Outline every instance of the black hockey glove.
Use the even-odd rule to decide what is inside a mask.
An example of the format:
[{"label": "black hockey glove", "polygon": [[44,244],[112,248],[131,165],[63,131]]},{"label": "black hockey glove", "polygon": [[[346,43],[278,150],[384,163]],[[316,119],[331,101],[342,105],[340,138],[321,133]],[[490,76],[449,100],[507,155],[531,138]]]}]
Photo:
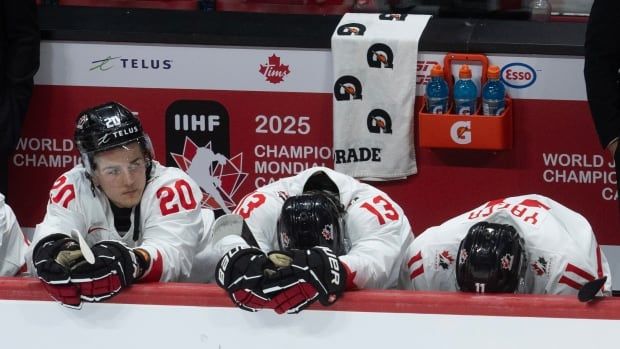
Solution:
[{"label": "black hockey glove", "polygon": [[317,246],[307,250],[274,251],[269,254],[270,261],[279,268],[266,272],[263,291],[267,296],[272,298],[272,303],[277,314],[288,313],[297,313],[309,306],[318,299],[325,306],[331,305],[341,296],[345,289],[347,272],[345,268],[338,258],[329,248]]},{"label": "black hockey glove", "polygon": [[80,288],[81,295],[81,299],[91,302],[97,302],[111,297],[118,293],[121,289],[129,286],[142,275],[143,267],[146,263],[141,255],[120,241],[102,241],[92,246],[92,251],[95,258],[94,264],[82,263],[76,265],[70,270],[71,278],[71,282]]},{"label": "black hockey glove", "polygon": [[232,300],[239,308],[253,312],[261,309],[270,302],[270,299],[263,294],[262,289],[262,282],[265,269],[268,263],[268,259],[264,252],[256,248],[239,247],[234,248],[225,254],[220,260],[217,265],[215,278],[217,284],[227,292]]},{"label": "black hockey glove", "polygon": [[53,234],[40,240],[33,250],[33,261],[38,277],[42,282],[48,293],[56,300],[70,307],[79,307],[81,304],[79,288],[70,282],[70,269],[75,266],[82,263],[86,263],[80,251],[78,243],[74,240],[63,234]]}]

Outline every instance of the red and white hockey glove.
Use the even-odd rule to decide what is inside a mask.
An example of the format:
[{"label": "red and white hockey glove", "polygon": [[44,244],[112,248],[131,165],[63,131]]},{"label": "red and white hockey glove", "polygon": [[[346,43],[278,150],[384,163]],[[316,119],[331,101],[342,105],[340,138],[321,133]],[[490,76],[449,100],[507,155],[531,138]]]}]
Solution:
[{"label": "red and white hockey glove", "polygon": [[263,291],[267,296],[272,298],[272,305],[278,314],[287,313],[297,313],[306,308],[318,299],[325,307],[332,304],[341,296],[345,289],[347,273],[345,268],[338,258],[329,248],[317,246],[307,250],[274,251],[269,254],[269,259],[278,268],[266,272]]},{"label": "red and white hockey glove", "polygon": [[234,303],[240,308],[245,310],[254,312],[259,310],[266,306],[270,300],[262,291],[262,282],[264,274],[264,270],[269,262],[264,252],[256,248],[248,248],[239,246],[226,253],[220,260],[217,265],[215,278],[217,284],[227,292]]},{"label": "red and white hockey glove", "polygon": [[131,248],[119,241],[102,241],[92,246],[92,250],[95,260],[93,264],[85,263],[78,263],[70,269],[71,282],[79,287],[81,295],[81,299],[91,302],[96,302],[107,299],[118,293],[121,289],[129,286],[142,275],[146,263],[140,253],[137,253]]},{"label": "red and white hockey glove", "polygon": [[80,293],[79,288],[71,283],[70,270],[75,265],[86,262],[83,257],[78,242],[63,234],[52,234],[40,240],[33,250],[33,262],[37,272],[38,278],[42,281],[45,288],[52,298],[65,305],[77,308],[81,305]]}]

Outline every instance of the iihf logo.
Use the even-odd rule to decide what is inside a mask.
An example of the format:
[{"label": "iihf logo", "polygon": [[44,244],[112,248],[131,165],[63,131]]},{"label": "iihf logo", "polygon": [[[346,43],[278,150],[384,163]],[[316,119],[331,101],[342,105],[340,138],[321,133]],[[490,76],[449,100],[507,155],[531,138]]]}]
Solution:
[{"label": "iihf logo", "polygon": [[234,198],[240,187],[248,175],[242,168],[242,153],[232,156],[230,152],[229,117],[227,110],[222,104],[216,101],[200,100],[180,100],[172,103],[166,111],[166,165],[178,167],[187,173],[201,188],[203,195],[201,202],[201,207],[230,213],[236,205]]},{"label": "iihf logo", "polygon": [[370,47],[367,52],[367,62],[370,68],[388,68],[393,69],[393,65],[394,55],[392,49],[388,46],[382,43],[378,43],[371,46]]},{"label": "iihf logo", "polygon": [[391,118],[387,112],[381,109],[374,109],[368,114],[367,121],[367,128],[370,133],[381,133],[392,134],[392,123]]},{"label": "iihf logo", "polygon": [[360,81],[355,77],[350,75],[346,75],[337,79],[334,85],[334,97],[339,101],[355,99],[362,99],[362,86]]},{"label": "iihf logo", "polygon": [[363,24],[357,23],[349,23],[339,26],[337,29],[337,35],[342,36],[363,36],[366,30],[366,28]]}]

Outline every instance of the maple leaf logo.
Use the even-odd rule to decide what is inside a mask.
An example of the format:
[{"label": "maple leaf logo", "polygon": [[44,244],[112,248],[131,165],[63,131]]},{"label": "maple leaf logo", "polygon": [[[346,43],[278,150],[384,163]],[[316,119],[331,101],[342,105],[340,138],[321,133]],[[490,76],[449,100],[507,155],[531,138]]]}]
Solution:
[{"label": "maple leaf logo", "polygon": [[236,193],[243,182],[247,178],[248,174],[242,171],[242,152],[229,159],[220,153],[216,153],[212,150],[211,141],[203,147],[198,146],[187,136],[185,140],[182,154],[170,153],[179,168],[185,172],[196,181],[201,188],[203,195],[201,202],[201,207],[211,209],[221,209],[228,213],[237,205],[233,198]]},{"label": "maple leaf logo", "polygon": [[438,264],[445,270],[447,270],[454,261],[455,259],[451,254],[450,256],[450,252],[446,250],[443,250],[438,256],[439,260]]},{"label": "maple leaf logo", "polygon": [[542,257],[539,257],[535,262],[531,264],[532,268],[536,275],[541,276],[547,273],[548,262]]},{"label": "maple leaf logo", "polygon": [[287,65],[281,64],[281,58],[274,54],[269,57],[266,65],[260,65],[259,73],[260,73],[271,83],[276,84],[281,82],[285,79],[283,78],[290,73],[289,66]]}]

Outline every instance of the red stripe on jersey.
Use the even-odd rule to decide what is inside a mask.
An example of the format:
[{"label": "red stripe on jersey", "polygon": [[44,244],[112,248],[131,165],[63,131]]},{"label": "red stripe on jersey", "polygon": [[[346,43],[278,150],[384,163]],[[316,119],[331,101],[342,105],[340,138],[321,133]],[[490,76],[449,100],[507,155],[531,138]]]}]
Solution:
[{"label": "red stripe on jersey", "polygon": [[565,276],[562,276],[558,282],[558,283],[562,283],[568,285],[568,286],[577,290],[581,289],[582,285],[575,281]]},{"label": "red stripe on jersey", "polygon": [[602,260],[602,255],[601,250],[599,245],[598,244],[596,250],[597,268],[597,272],[598,278],[602,278],[603,277]]},{"label": "red stripe on jersey", "polygon": [[347,265],[341,261],[341,265],[345,268],[346,274],[346,283],[345,290],[349,291],[358,289],[359,288],[355,285],[354,280],[356,276],[356,272],[351,271],[351,270],[348,265]]},{"label": "red stripe on jersey", "polygon": [[157,255],[152,261],[151,267],[146,273],[140,281],[141,282],[159,282],[163,273],[163,259],[159,251],[157,251]]},{"label": "red stripe on jersey", "polygon": [[565,271],[574,273],[589,281],[591,281],[595,279],[595,277],[589,273],[569,263],[568,263],[566,268]]},{"label": "red stripe on jersey", "polygon": [[420,275],[424,273],[424,265],[421,265],[421,266],[415,269],[410,275],[410,279],[412,280],[419,276]]},{"label": "red stripe on jersey", "polygon": [[410,268],[412,264],[422,259],[421,252],[420,250],[419,252],[410,259],[407,264],[408,268]]}]

